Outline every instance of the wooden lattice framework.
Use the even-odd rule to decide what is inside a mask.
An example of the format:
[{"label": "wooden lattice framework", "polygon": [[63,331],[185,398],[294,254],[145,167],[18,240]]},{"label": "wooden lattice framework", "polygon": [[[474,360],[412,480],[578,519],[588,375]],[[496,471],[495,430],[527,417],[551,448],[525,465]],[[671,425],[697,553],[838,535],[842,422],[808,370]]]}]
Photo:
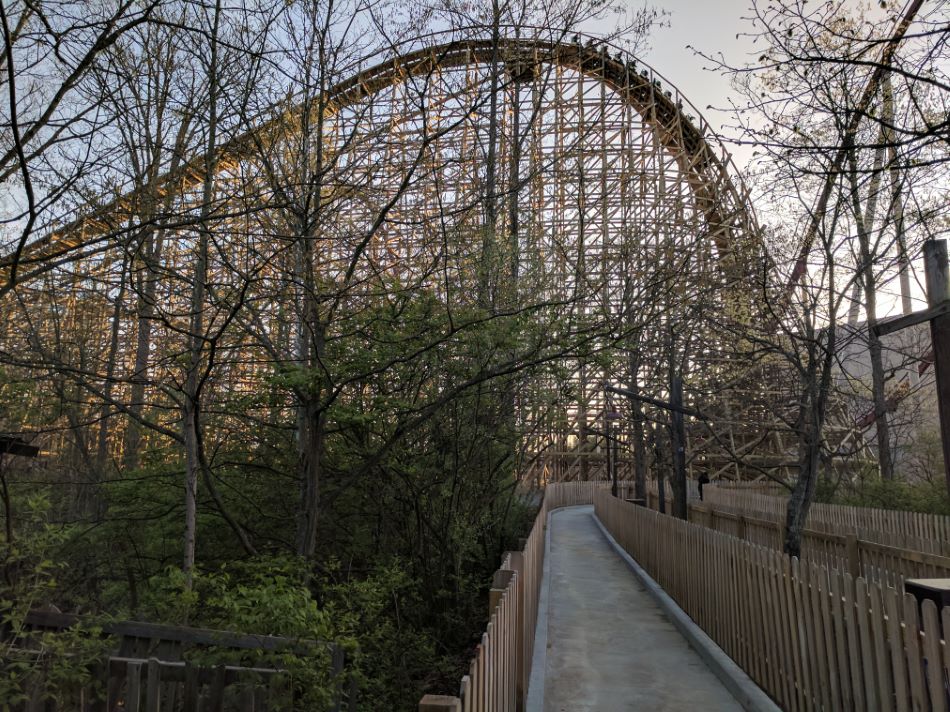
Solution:
[{"label": "wooden lattice framework", "polygon": [[[668,329],[690,329],[686,398],[711,416],[692,441],[695,461],[724,474],[741,474],[732,455],[782,449],[767,427],[747,424],[765,422],[768,395],[763,373],[733,359],[735,333],[715,326],[757,317],[748,269],[763,262],[763,247],[749,202],[725,152],[694,108],[652,69],[605,43],[504,39],[496,46],[490,41],[453,41],[408,51],[361,72],[330,90],[324,133],[338,169],[323,188],[328,217],[313,255],[321,278],[334,285],[360,283],[346,297],[352,305],[367,297],[384,274],[415,282],[430,280],[442,297],[472,287],[471,266],[484,255],[486,233],[500,263],[497,301],[515,305],[524,294],[573,305],[571,315],[607,324],[597,348],[613,355],[607,360],[564,359],[571,387],[542,379],[519,395],[519,414],[529,436],[528,448],[542,477],[593,478],[587,432],[597,426],[607,406],[603,384],[637,382],[644,391],[662,396],[666,375],[662,354]],[[88,373],[111,374],[113,400],[121,401],[134,380],[135,299],[115,297],[119,271],[138,269],[134,225],[139,221],[141,196],[133,191],[57,228],[27,248],[20,263],[19,305],[29,311],[30,291],[55,289],[63,296],[47,328],[72,331],[97,344],[83,351],[97,356],[82,366]],[[276,276],[290,264],[282,253],[288,227],[265,210],[220,220],[241,237],[211,264],[226,284],[238,263],[254,276],[255,320],[274,334],[288,328],[280,301],[288,296]],[[265,190],[255,178],[262,151],[292,140],[300,120],[286,106],[225,145],[220,152],[218,194],[220,205],[261,203]],[[162,274],[187,261],[196,233],[182,217],[197,213],[204,158],[199,156],[160,179],[159,193],[176,195],[173,212],[180,227],[168,229],[161,264],[145,267]],[[216,378],[216,387],[230,394],[261,387],[256,364],[267,360],[258,346],[235,334],[225,346],[244,355]],[[182,326],[153,336],[186,350],[187,293],[181,280],[159,285],[158,299]],[[496,88],[494,193],[486,194],[492,76]],[[127,322],[119,332],[119,363],[109,367],[105,335],[115,317]],[[362,253],[359,243],[385,208],[385,216]],[[637,332],[638,363],[631,366],[629,337]],[[150,364],[153,381],[161,369],[175,370],[173,363]],[[352,255],[361,253],[354,275]]]}]

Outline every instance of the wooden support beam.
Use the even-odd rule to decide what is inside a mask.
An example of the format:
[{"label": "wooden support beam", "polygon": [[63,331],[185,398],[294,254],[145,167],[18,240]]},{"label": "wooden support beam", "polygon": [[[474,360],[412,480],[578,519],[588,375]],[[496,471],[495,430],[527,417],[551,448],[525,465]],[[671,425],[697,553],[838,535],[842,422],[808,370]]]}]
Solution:
[{"label": "wooden support beam", "polygon": [[[947,489],[950,493],[950,315],[944,314],[932,318],[930,322],[937,396],[940,419],[940,429],[944,460],[944,466]],[[927,240],[924,245],[925,270],[928,304],[932,309],[950,300],[950,270],[948,270],[948,254],[946,240]]]},{"label": "wooden support beam", "polygon": [[912,326],[930,321],[940,316],[950,314],[950,301],[944,301],[926,309],[913,312],[909,314],[886,318],[877,322],[871,329],[877,336],[881,336],[898,331]]}]

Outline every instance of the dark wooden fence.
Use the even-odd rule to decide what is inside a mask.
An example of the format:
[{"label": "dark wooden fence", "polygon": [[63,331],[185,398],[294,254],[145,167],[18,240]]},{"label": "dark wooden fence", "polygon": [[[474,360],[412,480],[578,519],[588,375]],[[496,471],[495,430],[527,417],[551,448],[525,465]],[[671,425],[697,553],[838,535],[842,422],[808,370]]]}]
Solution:
[{"label": "dark wooden fence", "polygon": [[[43,651],[36,646],[42,633],[68,630],[82,622],[78,617],[59,613],[31,612],[15,641],[6,634],[8,649],[16,649],[21,659],[35,650],[36,660],[26,699],[11,706],[15,712],[228,712],[260,712],[301,708],[291,671],[280,665],[283,653],[314,661],[315,670],[325,672],[330,698],[326,707],[329,712],[357,710],[355,676],[345,674],[347,660],[343,649],[332,643],[137,622],[107,623],[101,626],[102,634],[116,641],[103,659],[91,671],[91,681],[58,701],[49,697],[50,685],[44,676]],[[253,662],[262,659],[267,662],[258,665]]]}]

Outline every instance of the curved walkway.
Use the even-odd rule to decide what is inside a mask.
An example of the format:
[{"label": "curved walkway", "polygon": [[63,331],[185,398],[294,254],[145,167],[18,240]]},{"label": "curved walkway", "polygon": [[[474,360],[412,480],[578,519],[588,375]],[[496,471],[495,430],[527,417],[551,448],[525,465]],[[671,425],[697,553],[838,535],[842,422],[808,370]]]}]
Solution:
[{"label": "curved walkway", "polygon": [[547,553],[537,631],[535,656],[527,708],[528,712],[618,712],[628,710],[679,710],[730,711],[743,709],[664,614],[600,532],[593,518],[593,506],[558,509],[551,516],[550,549]]}]

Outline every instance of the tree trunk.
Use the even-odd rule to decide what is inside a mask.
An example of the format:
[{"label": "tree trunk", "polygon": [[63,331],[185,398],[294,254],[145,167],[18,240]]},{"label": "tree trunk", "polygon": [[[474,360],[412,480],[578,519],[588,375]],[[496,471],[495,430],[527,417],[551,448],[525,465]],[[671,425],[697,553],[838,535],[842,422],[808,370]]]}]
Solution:
[{"label": "tree trunk", "polygon": [[[799,455],[798,478],[787,506],[784,546],[784,552],[790,556],[800,557],[803,531],[814,495],[820,471],[820,456],[827,401],[830,393],[836,346],[836,326],[833,318],[820,337],[815,334],[814,323],[809,326],[808,364],[802,376],[798,414],[796,420],[799,442]],[[832,269],[828,280],[832,287],[829,294],[829,303],[834,304],[834,273]]]},{"label": "tree trunk", "polygon": [[297,538],[297,554],[308,559],[314,556],[317,548],[320,498],[320,485],[325,429],[325,417],[315,398],[298,409],[298,473],[301,491]]},{"label": "tree trunk", "polygon": [[157,254],[160,239],[150,228],[141,249],[146,255],[142,269],[142,275],[137,278],[139,283],[136,310],[136,343],[134,361],[130,378],[131,382],[129,409],[131,416],[128,421],[123,444],[123,466],[127,471],[138,468],[141,448],[142,430],[138,421],[144,411],[145,392],[151,346],[151,336],[157,285],[157,280],[151,269],[154,260],[161,255]]},{"label": "tree trunk", "polygon": [[209,246],[211,231],[209,223],[215,191],[218,81],[217,70],[217,37],[222,3],[218,0],[215,7],[210,37],[209,82],[209,119],[204,181],[200,214],[196,260],[192,284],[190,332],[190,361],[185,383],[182,418],[183,424],[183,437],[186,455],[185,490],[185,527],[183,569],[190,588],[195,561],[197,516],[197,483],[201,468],[201,456],[199,448],[201,370],[205,343],[205,324],[204,315],[206,286],[208,278]]},{"label": "tree trunk", "polygon": [[[685,453],[685,431],[683,413],[674,409],[671,414],[671,447],[672,469],[671,483],[673,492],[673,516],[682,519],[688,519],[688,504]],[[678,376],[674,376],[671,380],[671,404],[676,407],[682,407],[682,379]]]},{"label": "tree trunk", "polygon": [[644,439],[644,427],[642,406],[639,402],[631,400],[634,404],[633,409],[633,448],[635,483],[635,498],[645,501],[647,496],[646,483],[646,455]]},{"label": "tree trunk", "polygon": [[186,456],[185,483],[184,551],[182,568],[186,576],[187,586],[191,586],[195,562],[197,517],[197,481],[200,465],[198,461],[197,440],[198,416],[197,409],[191,399],[186,396],[185,405],[183,409],[183,433]]},{"label": "tree trunk", "polygon": [[[861,262],[860,271],[864,289],[869,352],[872,378],[872,395],[879,466],[882,479],[890,481],[894,477],[885,389],[886,387],[881,340],[873,328],[877,323],[877,282],[874,266],[875,253],[872,249],[870,234],[875,217],[880,172],[875,172],[870,183],[867,209],[862,212],[857,179],[858,170],[853,150],[849,157],[852,208],[857,228]],[[878,149],[874,165],[879,169],[883,156],[883,149]]]},{"label": "tree trunk", "polygon": [[100,408],[95,462],[96,478],[100,479],[103,475],[109,459],[109,439],[110,413],[114,378],[118,357],[120,328],[122,321],[122,305],[125,298],[128,260],[122,262],[119,290],[115,298],[106,366],[105,381],[103,385],[103,402]]}]

